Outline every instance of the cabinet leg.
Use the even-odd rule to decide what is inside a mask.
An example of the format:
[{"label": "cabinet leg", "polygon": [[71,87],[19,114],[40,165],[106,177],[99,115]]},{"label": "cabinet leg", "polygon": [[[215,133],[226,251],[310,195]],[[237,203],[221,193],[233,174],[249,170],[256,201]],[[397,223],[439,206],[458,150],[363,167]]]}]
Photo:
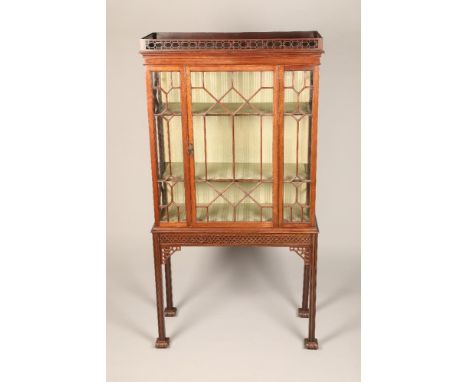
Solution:
[{"label": "cabinet leg", "polygon": [[172,285],[172,280],[171,261],[170,257],[166,260],[165,268],[165,272],[166,294],[166,307],[164,311],[165,316],[167,317],[171,317],[176,316],[177,312],[177,308],[173,306]]},{"label": "cabinet leg", "polygon": [[298,316],[304,318],[308,318],[309,316],[308,302],[309,296],[309,283],[310,265],[304,265],[303,287],[302,301],[302,305],[298,310]]},{"label": "cabinet leg", "polygon": [[153,234],[153,241],[154,261],[155,273],[156,295],[157,310],[158,322],[158,337],[155,344],[155,348],[167,348],[169,345],[169,339],[166,335],[165,330],[164,304],[163,299],[162,267],[162,255],[157,234]]},{"label": "cabinet leg", "polygon": [[318,243],[317,234],[313,234],[312,246],[310,256],[310,263],[309,276],[310,280],[309,287],[309,320],[308,337],[304,339],[304,344],[305,348],[310,349],[318,349],[318,342],[315,336],[315,327],[316,305],[317,262],[317,247]]}]

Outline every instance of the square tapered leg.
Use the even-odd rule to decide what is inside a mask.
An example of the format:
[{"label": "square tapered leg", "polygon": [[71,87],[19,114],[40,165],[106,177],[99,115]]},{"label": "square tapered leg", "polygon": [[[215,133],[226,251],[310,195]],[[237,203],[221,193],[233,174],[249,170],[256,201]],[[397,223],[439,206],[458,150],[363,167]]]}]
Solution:
[{"label": "square tapered leg", "polygon": [[309,316],[309,306],[308,308],[309,300],[308,302],[309,296],[309,281],[310,267],[309,263],[304,265],[303,287],[302,301],[302,305],[298,310],[298,316],[302,318],[308,318]]},{"label": "square tapered leg", "polygon": [[158,322],[158,337],[155,344],[155,348],[167,348],[169,345],[169,338],[166,337],[165,328],[164,304],[163,299],[162,267],[162,254],[159,242],[158,234],[153,234],[153,244],[154,258],[156,293],[156,299]]},{"label": "square tapered leg", "polygon": [[307,349],[311,349],[315,350],[318,349],[318,342],[315,336],[316,301],[317,265],[317,253],[318,235],[313,233],[312,247],[310,253],[310,258],[309,265],[310,263],[309,274],[309,320],[308,337],[304,341],[304,347]]},{"label": "square tapered leg", "polygon": [[164,311],[165,316],[168,317],[172,317],[176,316],[177,312],[177,308],[173,306],[172,284],[172,278],[171,261],[170,257],[166,259],[165,270],[166,297],[166,307]]},{"label": "square tapered leg", "polygon": [[171,262],[171,258],[169,257],[164,265],[165,276],[166,282],[166,309],[164,309],[164,315],[167,317],[173,317],[177,315],[177,309],[174,305],[174,303],[172,297],[172,275]]}]

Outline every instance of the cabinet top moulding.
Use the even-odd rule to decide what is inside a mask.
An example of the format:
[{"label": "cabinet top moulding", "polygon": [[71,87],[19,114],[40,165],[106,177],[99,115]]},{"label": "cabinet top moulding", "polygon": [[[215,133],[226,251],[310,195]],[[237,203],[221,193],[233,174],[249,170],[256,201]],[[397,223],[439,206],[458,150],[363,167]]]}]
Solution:
[{"label": "cabinet top moulding", "polygon": [[294,65],[309,64],[316,65],[320,64],[320,56],[323,52],[323,45],[322,36],[316,31],[298,31],[294,32],[254,32],[232,33],[193,33],[159,32],[152,33],[140,39],[140,52],[145,58],[145,64],[149,65],[156,64],[188,64],[206,63],[203,58],[217,56],[216,64],[230,64],[236,62],[242,64],[242,58],[246,59],[246,63],[267,62],[271,64],[285,64]]}]

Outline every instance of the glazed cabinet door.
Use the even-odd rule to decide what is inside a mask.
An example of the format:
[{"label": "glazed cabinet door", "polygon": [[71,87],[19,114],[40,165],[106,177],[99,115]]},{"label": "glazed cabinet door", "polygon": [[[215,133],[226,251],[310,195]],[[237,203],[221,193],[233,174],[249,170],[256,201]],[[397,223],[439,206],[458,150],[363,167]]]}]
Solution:
[{"label": "glazed cabinet door", "polygon": [[183,71],[178,68],[169,69],[156,67],[147,70],[147,80],[148,110],[150,122],[150,132],[153,179],[153,186],[156,224],[173,226],[178,225],[186,225],[189,220],[189,190],[184,183],[188,177],[188,167],[184,159],[187,146],[186,121],[184,103]]},{"label": "glazed cabinet door", "polygon": [[281,130],[283,149],[281,155],[282,164],[280,168],[280,199],[282,204],[280,215],[283,225],[310,224],[315,222],[315,180],[316,158],[316,142],[317,138],[316,131],[317,92],[318,80],[318,69],[300,70],[292,70],[285,67],[281,84],[282,103]]},{"label": "glazed cabinet door", "polygon": [[276,143],[275,113],[277,105],[275,80],[276,76],[275,67],[249,68],[224,67],[221,69],[214,67],[190,67],[187,71],[188,87],[187,91],[188,105],[189,142],[192,189],[192,219],[194,225],[250,225],[273,226],[276,207],[275,175],[276,171],[274,147]]}]

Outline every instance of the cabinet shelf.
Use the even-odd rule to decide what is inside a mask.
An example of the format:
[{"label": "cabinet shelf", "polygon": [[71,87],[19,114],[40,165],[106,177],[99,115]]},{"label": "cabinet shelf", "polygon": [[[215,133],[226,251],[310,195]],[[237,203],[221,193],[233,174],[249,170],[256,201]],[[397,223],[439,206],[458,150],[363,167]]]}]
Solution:
[{"label": "cabinet shelf", "polygon": [[[211,162],[206,164],[197,162],[195,164],[195,182],[201,182],[206,181],[231,182],[235,181],[242,182],[273,182],[273,168],[271,163],[235,163],[235,178],[232,176],[233,172],[233,167],[232,163],[221,163]],[[309,182],[308,176],[309,172],[308,170],[309,166],[305,163],[301,163],[296,167],[296,163],[284,163],[284,182]],[[163,166],[165,167],[160,178],[164,180],[175,182],[184,180],[184,168],[182,162],[173,162],[169,164],[166,162]]]},{"label": "cabinet shelf", "polygon": [[[207,103],[196,103],[192,103],[192,112],[193,116],[257,116],[273,116],[273,107],[272,103],[252,103],[248,104],[244,103],[223,103],[219,104]],[[302,102],[298,103],[294,102],[284,102],[284,114],[289,115],[311,115],[311,107],[309,102]],[[166,108],[155,112],[155,116],[166,116],[181,115],[181,103],[173,102],[169,102]]]}]

